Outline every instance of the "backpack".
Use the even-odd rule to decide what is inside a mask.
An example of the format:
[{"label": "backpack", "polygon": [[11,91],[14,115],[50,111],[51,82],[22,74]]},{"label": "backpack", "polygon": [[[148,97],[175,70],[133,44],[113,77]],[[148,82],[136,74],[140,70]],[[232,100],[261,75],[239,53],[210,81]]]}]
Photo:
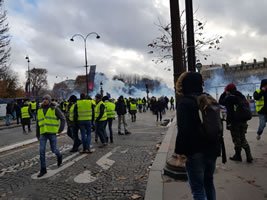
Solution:
[{"label": "backpack", "polygon": [[201,137],[208,143],[206,144],[215,145],[221,149],[222,157],[222,162],[226,164],[226,154],[223,135],[223,122],[221,116],[221,108],[218,102],[210,95],[206,93],[205,93],[195,97],[199,110],[199,115],[201,122],[200,129]]},{"label": "backpack", "polygon": [[201,125],[200,130],[201,128],[202,137],[208,142],[212,143],[217,142],[219,138],[223,135],[223,122],[222,122],[220,110],[221,110],[219,103],[211,96],[208,94],[204,93],[199,96],[195,96],[199,110],[199,116],[201,121]]},{"label": "backpack", "polygon": [[249,104],[245,97],[244,97],[242,98],[241,98],[239,102],[235,107],[235,118],[240,121],[247,121],[251,119],[252,119],[252,112],[251,112]]}]

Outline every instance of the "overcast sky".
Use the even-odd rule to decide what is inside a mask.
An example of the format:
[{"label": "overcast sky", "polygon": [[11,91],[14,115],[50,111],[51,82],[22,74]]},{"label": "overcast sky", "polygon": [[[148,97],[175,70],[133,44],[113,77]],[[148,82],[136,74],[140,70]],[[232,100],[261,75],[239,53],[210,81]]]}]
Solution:
[{"label": "overcast sky", "polygon": [[[59,82],[68,78],[73,79],[80,74],[85,74],[84,62],[84,44],[82,39],[77,37],[73,43],[69,40],[76,32],[85,35],[91,32],[97,32],[101,37],[98,41],[93,34],[87,40],[87,47],[88,63],[97,65],[96,71],[105,73],[109,78],[118,73],[136,73],[142,75],[148,75],[152,77],[160,77],[167,83],[169,87],[173,89],[173,73],[163,69],[167,67],[172,68],[172,61],[159,65],[152,63],[153,55],[147,53],[152,50],[147,46],[153,39],[161,34],[156,25],[160,21],[167,24],[170,20],[169,5],[169,0],[6,0],[5,8],[8,12],[8,20],[10,29],[12,54],[10,62],[12,69],[18,73],[21,83],[25,84],[25,73],[27,69],[26,54],[30,57],[30,67],[40,67],[48,69],[49,86],[52,87],[54,82]],[[254,59],[261,60],[267,56],[267,27],[265,21],[267,17],[267,0],[262,0],[194,0],[194,10],[198,10],[195,17],[207,23],[205,30],[206,35],[220,35],[224,37],[220,51],[209,51],[210,56],[207,61],[200,60],[204,64],[221,63],[237,64],[243,61],[250,62]],[[180,1],[180,11],[184,9],[184,1]]]}]

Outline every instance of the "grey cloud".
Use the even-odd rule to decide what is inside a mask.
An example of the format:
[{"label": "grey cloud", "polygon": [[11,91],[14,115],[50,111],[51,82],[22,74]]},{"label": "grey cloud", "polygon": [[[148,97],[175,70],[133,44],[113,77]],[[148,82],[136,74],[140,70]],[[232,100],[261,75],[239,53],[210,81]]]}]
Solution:
[{"label": "grey cloud", "polygon": [[195,2],[195,7],[199,7],[199,12],[206,16],[207,16],[207,21],[212,21],[223,26],[228,26],[238,31],[243,27],[247,26],[253,29],[263,35],[267,35],[267,27],[265,24],[265,19],[267,18],[267,14],[266,10],[267,6],[267,1],[263,0],[243,1],[245,0],[226,0],[220,1],[208,0],[202,1],[200,0]]}]

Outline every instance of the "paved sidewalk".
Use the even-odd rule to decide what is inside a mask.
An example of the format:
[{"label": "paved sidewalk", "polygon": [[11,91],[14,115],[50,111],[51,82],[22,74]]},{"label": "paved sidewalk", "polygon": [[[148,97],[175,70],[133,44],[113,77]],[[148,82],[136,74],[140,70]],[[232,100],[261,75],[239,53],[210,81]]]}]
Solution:
[{"label": "paved sidewalk", "polygon": [[[256,133],[258,125],[258,117],[253,117],[253,119],[249,121],[249,126],[247,135],[247,139],[250,145],[254,160],[253,164],[246,163],[246,159],[244,151],[242,151],[243,162],[241,163],[228,160],[226,164],[222,164],[220,156],[217,160],[216,170],[214,179],[216,190],[218,200],[249,200],[253,199],[258,200],[262,200],[267,199],[267,169],[266,171],[267,163],[267,131],[266,129],[260,141],[256,141]],[[175,180],[167,176],[163,175],[163,169],[168,158],[170,158],[174,150],[177,131],[176,130],[176,119],[174,119],[164,139],[153,164],[150,171],[146,193],[145,200],[167,200],[182,199],[186,200],[192,199],[192,197],[188,182],[184,181]],[[233,155],[234,150],[229,130],[224,130],[227,158]]]},{"label": "paved sidewalk", "polygon": [[21,123],[19,124],[18,125],[16,120],[11,120],[11,122],[9,126],[6,126],[5,119],[1,119],[3,120],[0,120],[0,130],[2,130],[12,128],[21,126]]}]

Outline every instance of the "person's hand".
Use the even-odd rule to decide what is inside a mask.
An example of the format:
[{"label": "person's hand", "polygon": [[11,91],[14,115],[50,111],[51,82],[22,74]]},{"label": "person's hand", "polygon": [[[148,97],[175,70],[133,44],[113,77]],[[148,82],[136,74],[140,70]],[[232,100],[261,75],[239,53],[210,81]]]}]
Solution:
[{"label": "person's hand", "polygon": [[39,142],[40,140],[40,136],[38,136],[36,137]]},{"label": "person's hand", "polygon": [[263,91],[265,91],[266,87],[265,89],[265,86],[260,89]]},{"label": "person's hand", "polygon": [[185,164],[186,158],[186,156],[185,155],[177,154],[177,157],[180,163]]}]

